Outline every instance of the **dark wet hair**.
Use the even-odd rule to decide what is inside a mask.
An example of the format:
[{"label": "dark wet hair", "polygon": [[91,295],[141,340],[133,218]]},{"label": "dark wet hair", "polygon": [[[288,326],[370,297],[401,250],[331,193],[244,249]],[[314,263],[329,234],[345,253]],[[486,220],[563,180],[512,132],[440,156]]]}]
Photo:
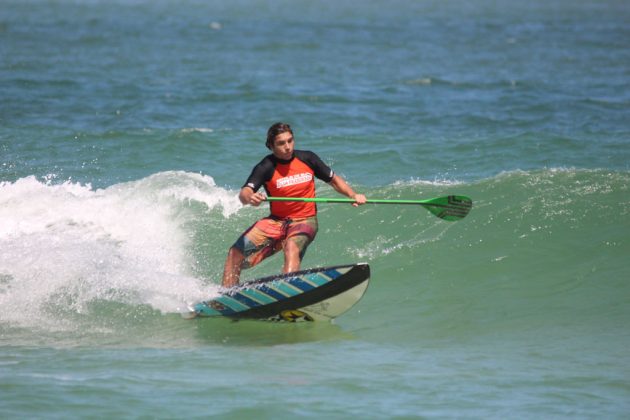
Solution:
[{"label": "dark wet hair", "polygon": [[275,137],[282,133],[289,132],[293,135],[293,132],[289,124],[281,122],[277,122],[268,129],[266,143],[266,147],[270,149],[272,148]]}]

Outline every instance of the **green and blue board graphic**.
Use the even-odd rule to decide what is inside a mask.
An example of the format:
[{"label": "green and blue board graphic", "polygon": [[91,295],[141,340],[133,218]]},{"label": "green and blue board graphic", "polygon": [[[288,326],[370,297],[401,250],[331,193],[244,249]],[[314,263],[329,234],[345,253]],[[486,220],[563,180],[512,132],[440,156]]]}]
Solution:
[{"label": "green and blue board graphic", "polygon": [[210,300],[197,303],[190,307],[190,317],[227,317],[237,319],[259,319],[291,322],[332,320],[348,310],[361,299],[367,288],[370,276],[370,269],[367,263],[318,268],[297,272],[277,275],[255,280],[228,289],[219,296]]}]

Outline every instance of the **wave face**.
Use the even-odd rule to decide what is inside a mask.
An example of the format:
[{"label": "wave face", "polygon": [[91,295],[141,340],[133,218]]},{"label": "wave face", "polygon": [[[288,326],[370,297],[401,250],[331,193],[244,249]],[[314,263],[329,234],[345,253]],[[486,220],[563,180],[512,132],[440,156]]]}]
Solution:
[{"label": "wave face", "polygon": [[[466,219],[452,223],[442,221],[419,206],[366,205],[358,209],[338,204],[320,204],[320,233],[303,261],[303,268],[362,261],[372,264],[373,283],[363,301],[347,317],[349,322],[364,326],[381,339],[395,342],[475,336],[484,339],[501,335],[523,339],[534,333],[543,335],[580,330],[583,334],[613,332],[627,342],[629,334],[620,328],[630,319],[627,302],[630,246],[626,236],[630,230],[628,192],[630,176],[627,172],[557,169],[526,172],[510,172],[472,183],[407,181],[366,189],[371,198],[418,198],[465,192],[475,199],[473,209]],[[185,172],[161,172],[140,180],[98,189],[68,181],[57,185],[30,177],[0,184],[0,247],[0,326],[4,343],[73,340],[111,339],[136,341],[137,330],[160,319],[175,322],[177,313],[189,302],[216,294],[225,253],[238,234],[267,209],[241,208],[234,192],[216,186],[211,177]],[[244,280],[280,271],[280,255],[243,274]],[[168,341],[173,330],[165,329],[152,332],[157,341]],[[407,332],[410,322],[417,334],[412,339]],[[320,197],[333,192],[321,185]],[[404,329],[391,328],[405,318]],[[129,337],[118,336],[129,327]]]}]

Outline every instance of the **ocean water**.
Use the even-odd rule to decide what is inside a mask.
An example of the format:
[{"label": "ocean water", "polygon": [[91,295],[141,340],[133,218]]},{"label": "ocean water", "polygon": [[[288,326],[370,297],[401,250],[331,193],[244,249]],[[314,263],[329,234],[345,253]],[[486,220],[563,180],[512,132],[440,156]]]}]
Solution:
[{"label": "ocean water", "polygon": [[[630,403],[630,10],[623,0],[541,1],[337,1],[3,0],[0,17],[0,418],[628,418]],[[313,150],[368,198],[424,199],[452,193],[471,196],[475,205],[465,220],[445,223],[420,207],[320,204],[320,233],[303,261],[303,268],[357,262],[370,262],[373,277],[365,297],[334,323],[271,324],[262,322],[180,318],[179,312],[189,303],[216,293],[226,252],[239,233],[267,210],[240,206],[236,194],[254,164],[265,154],[264,137],[268,126],[280,120],[292,123],[298,148]],[[245,280],[279,272],[283,261],[278,256],[243,274]],[[336,196],[329,186],[318,184],[319,197]]]}]

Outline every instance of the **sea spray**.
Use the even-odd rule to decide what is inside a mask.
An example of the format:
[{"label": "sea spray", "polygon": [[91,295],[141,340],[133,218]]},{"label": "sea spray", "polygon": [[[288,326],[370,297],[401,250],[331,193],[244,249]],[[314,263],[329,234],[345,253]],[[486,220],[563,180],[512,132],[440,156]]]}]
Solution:
[{"label": "sea spray", "polygon": [[65,313],[86,313],[94,301],[108,301],[136,305],[148,305],[162,312],[174,312],[188,301],[210,296],[213,284],[195,277],[189,250],[192,236],[185,226],[191,220],[190,201],[201,202],[207,211],[219,205],[226,217],[240,206],[231,192],[216,187],[210,177],[187,173],[165,172],[144,179],[95,190],[90,186],[68,181],[56,184],[31,177],[0,184],[0,274],[2,278],[0,319],[13,325],[46,328],[60,328]]}]

